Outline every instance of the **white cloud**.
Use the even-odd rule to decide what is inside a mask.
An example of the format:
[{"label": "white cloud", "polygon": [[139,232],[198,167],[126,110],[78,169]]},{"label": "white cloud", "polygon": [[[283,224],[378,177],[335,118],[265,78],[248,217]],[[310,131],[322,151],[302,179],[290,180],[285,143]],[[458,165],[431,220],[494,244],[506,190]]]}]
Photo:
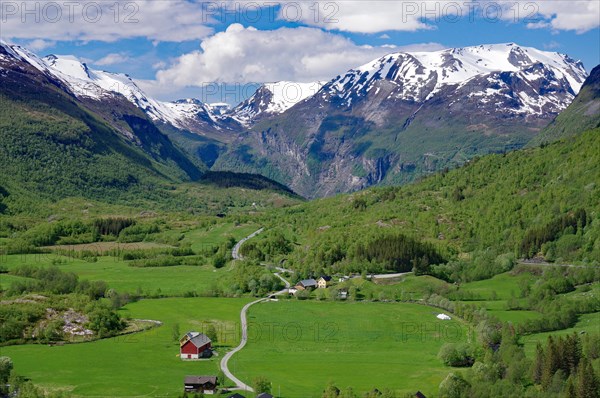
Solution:
[{"label": "white cloud", "polygon": [[158,70],[166,68],[169,65],[164,61],[158,61],[152,65],[152,67],[154,70]]},{"label": "white cloud", "polygon": [[439,7],[440,11],[434,11],[432,15],[439,15],[443,6],[449,0],[439,0],[435,2],[397,1],[349,1],[333,2],[329,1],[299,2],[291,0],[282,2],[279,17],[285,20],[296,22],[300,21],[307,25],[320,27],[329,30],[335,30],[351,32],[372,33],[387,31],[413,31],[433,28],[430,24],[423,22],[424,5],[429,2],[434,9]]},{"label": "white cloud", "polygon": [[[242,23],[251,24],[257,23],[256,14],[261,16],[260,21],[265,24],[277,24],[276,18],[333,31],[369,33],[379,33],[387,31],[412,31],[434,29],[438,23],[452,23],[461,20],[502,20],[522,23],[531,28],[542,28],[557,31],[571,30],[582,33],[600,26],[600,0],[550,0],[533,2],[529,0],[487,0],[463,1],[447,0],[425,1],[401,0],[347,1],[311,1],[283,0],[272,2],[240,2],[236,0],[224,0],[220,2],[203,2],[199,0],[134,0],[118,2],[114,0],[82,0],[73,2],[69,1],[8,1],[0,2],[0,36],[5,39],[27,40],[42,39],[46,41],[99,41],[112,42],[122,39],[142,37],[154,42],[169,41],[177,42],[202,39],[213,33],[214,23],[233,17]],[[277,4],[278,14],[274,13]]]},{"label": "white cloud", "polygon": [[[596,0],[577,0],[573,1],[556,0],[552,1],[543,1],[533,2],[519,1],[522,16],[527,23],[527,17],[534,12],[543,19],[538,21],[533,20],[527,26],[531,28],[550,28],[554,30],[560,30],[575,31],[578,33],[583,33],[600,26],[600,2]],[[516,3],[511,0],[504,0],[509,3]]]},{"label": "white cloud", "polygon": [[450,23],[457,22],[459,18],[471,21],[482,20],[495,24],[498,20],[513,21],[519,23],[524,22],[529,28],[549,28],[555,30],[573,30],[580,33],[596,28],[600,25],[600,0],[550,0],[533,2],[529,0],[486,0],[464,1],[447,0],[425,1],[402,0],[382,1],[338,1],[299,2],[295,0],[280,1],[281,6],[279,17],[285,20],[304,23],[310,26],[317,26],[325,29],[351,32],[374,33],[389,31],[414,31],[426,29],[434,29],[436,24],[442,22]]},{"label": "white cloud", "polygon": [[[320,80],[327,80],[349,69],[391,52],[398,51],[396,47],[388,47],[358,46],[350,40],[339,35],[312,28],[282,28],[275,30],[258,30],[251,27],[245,28],[239,24],[231,24],[226,31],[217,33],[201,42],[201,50],[183,55],[176,59],[173,65],[157,72],[157,80],[162,85],[189,86],[190,85],[201,86],[209,82],[243,83],[288,80],[306,82]],[[426,44],[427,48],[440,45]]]},{"label": "white cloud", "polygon": [[93,63],[96,65],[103,66],[108,66],[117,64],[121,64],[129,61],[130,57],[125,54],[121,53],[111,53]]},{"label": "white cloud", "polygon": [[25,46],[29,49],[33,51],[41,51],[47,48],[48,48],[52,47],[56,45],[56,42],[54,41],[45,40],[41,39],[37,39],[27,42]]},{"label": "white cloud", "polygon": [[82,0],[81,1],[49,2],[40,1],[30,2],[0,2],[0,23],[2,27],[1,34],[4,39],[36,39],[43,38],[47,40],[62,41],[78,40],[83,41],[100,40],[98,41],[112,42],[122,39],[141,37],[157,41],[180,41],[200,39],[212,33],[210,16],[202,12],[202,4],[184,0],[157,1],[149,0],[135,0],[124,2],[102,0],[98,1]]},{"label": "white cloud", "polygon": [[512,0],[501,0],[500,4],[505,8],[502,14],[502,19],[515,22],[525,23],[528,29],[546,29],[551,30],[553,34],[562,31],[574,31],[579,34],[584,33],[590,30],[600,27],[600,1],[594,0],[579,0],[567,1],[563,0],[545,1],[534,2],[521,0],[516,1]]}]

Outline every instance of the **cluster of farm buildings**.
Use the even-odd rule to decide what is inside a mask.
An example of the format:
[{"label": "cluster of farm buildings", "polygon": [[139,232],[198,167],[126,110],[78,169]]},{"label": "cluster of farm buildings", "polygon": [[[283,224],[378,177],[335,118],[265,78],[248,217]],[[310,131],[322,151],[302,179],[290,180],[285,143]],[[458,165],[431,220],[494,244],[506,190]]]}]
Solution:
[{"label": "cluster of farm buildings", "polygon": [[[299,281],[296,285],[288,289],[289,294],[296,295],[298,292],[308,290],[308,291],[316,289],[324,289],[329,287],[333,284],[333,280],[331,276],[324,275],[317,279],[312,278]],[[338,293],[340,299],[345,299],[348,297],[348,291],[345,289],[340,289]],[[348,277],[340,277],[340,282],[346,281]]]}]

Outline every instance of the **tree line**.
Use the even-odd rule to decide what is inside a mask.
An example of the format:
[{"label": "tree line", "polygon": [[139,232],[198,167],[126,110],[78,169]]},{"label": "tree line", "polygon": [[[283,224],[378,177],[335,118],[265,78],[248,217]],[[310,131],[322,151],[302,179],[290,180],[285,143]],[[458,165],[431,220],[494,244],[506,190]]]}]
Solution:
[{"label": "tree line", "polygon": [[369,242],[358,244],[354,253],[355,259],[382,264],[387,271],[407,272],[415,268],[417,274],[424,274],[429,273],[429,264],[442,264],[445,260],[442,255],[438,253],[434,246],[428,243],[419,241],[413,238],[400,234],[390,234],[375,239]]}]

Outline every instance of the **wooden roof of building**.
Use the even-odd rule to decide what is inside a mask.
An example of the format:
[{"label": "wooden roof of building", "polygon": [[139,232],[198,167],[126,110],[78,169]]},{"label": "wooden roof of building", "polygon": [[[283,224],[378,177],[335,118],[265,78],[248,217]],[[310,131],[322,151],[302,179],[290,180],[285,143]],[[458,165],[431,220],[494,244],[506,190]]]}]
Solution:
[{"label": "wooden roof of building", "polygon": [[202,375],[200,376],[186,376],[184,380],[185,385],[186,384],[193,385],[203,385],[209,383],[216,385],[217,383],[217,377],[215,376],[208,376]]},{"label": "wooden roof of building", "polygon": [[193,337],[192,337],[187,341],[191,341],[196,347],[201,347],[211,342],[210,338],[204,334],[202,333],[192,332],[188,332],[189,337],[191,333]]}]

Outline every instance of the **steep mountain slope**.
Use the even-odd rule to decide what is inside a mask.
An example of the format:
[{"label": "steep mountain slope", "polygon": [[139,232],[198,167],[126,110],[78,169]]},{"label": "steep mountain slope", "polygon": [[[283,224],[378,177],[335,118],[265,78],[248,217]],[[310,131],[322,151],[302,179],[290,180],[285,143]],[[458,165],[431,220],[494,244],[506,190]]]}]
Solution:
[{"label": "steep mountain slope", "polygon": [[[203,109],[217,114],[223,111],[223,105],[208,106],[191,99],[167,104],[148,98],[127,76],[89,70],[86,65],[72,58],[51,56],[43,59],[20,47],[0,43],[0,214],[47,214],[50,203],[66,198],[66,203],[81,203],[83,207],[96,206],[89,203],[108,202],[143,208],[147,206],[172,210],[185,210],[197,212],[227,213],[229,207],[250,206],[253,202],[278,206],[296,202],[300,199],[284,186],[259,175],[206,173],[206,167],[197,160],[190,160],[160,129],[177,129],[171,124],[158,119],[168,115],[191,115],[194,119]],[[190,132],[196,142],[203,140],[210,144],[210,139]],[[195,183],[181,184],[187,181],[199,181]],[[179,137],[184,130],[178,129]]]},{"label": "steep mountain slope", "polygon": [[112,95],[100,101],[79,100],[65,81],[48,72],[46,63],[22,48],[0,44],[0,132],[2,136],[0,141],[2,185],[10,192],[21,192],[55,198],[70,196],[81,196],[113,200],[126,194],[130,190],[151,190],[153,186],[170,182],[200,179],[204,167],[191,161],[171,143],[142,112],[121,95]]},{"label": "steep mountain slope", "polygon": [[519,46],[512,43],[453,49],[427,53],[398,53],[385,56],[336,78],[324,85],[318,93],[295,105],[282,114],[259,121],[237,140],[228,154],[217,159],[215,168],[258,172],[285,183],[304,196],[315,197],[356,190],[375,184],[403,183],[439,169],[459,165],[476,155],[510,150],[524,146],[553,118],[573,100],[586,76],[583,66],[567,56]]},{"label": "steep mountain slope", "polygon": [[561,138],[572,136],[577,134],[583,129],[588,129],[596,127],[600,127],[600,64],[593,69],[588,77],[585,81],[578,95],[568,108],[562,112],[537,136],[530,142],[529,146],[534,146],[555,141]]},{"label": "steep mountain slope", "polygon": [[[470,280],[486,278],[507,270],[516,256],[525,257],[541,256],[550,262],[600,265],[600,128],[583,131],[584,126],[571,125],[572,135],[545,146],[479,157],[452,171],[441,171],[418,182],[399,187],[378,187],[351,194],[316,200],[281,212],[270,227],[275,229],[285,225],[293,225],[294,235],[290,239],[299,243],[287,258],[287,266],[297,269],[303,275],[357,271],[378,272],[388,264],[365,261],[361,256],[365,246],[402,234],[431,244],[451,262],[432,270],[437,276],[453,280]],[[584,103],[596,86],[598,68],[596,67],[575,99],[574,104]],[[562,112],[567,115],[573,111],[571,106]]]}]

